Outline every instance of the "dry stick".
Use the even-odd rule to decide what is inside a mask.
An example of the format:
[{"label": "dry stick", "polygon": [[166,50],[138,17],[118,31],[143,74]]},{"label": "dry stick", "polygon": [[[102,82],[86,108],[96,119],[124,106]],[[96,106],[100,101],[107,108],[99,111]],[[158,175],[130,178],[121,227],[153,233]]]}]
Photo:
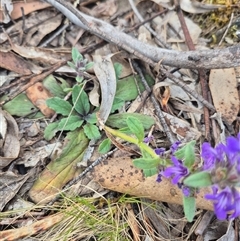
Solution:
[{"label": "dry stick", "polygon": [[[111,43],[113,43],[130,53],[133,54],[153,67],[155,67],[156,63],[152,58],[148,57],[149,54],[145,55],[140,52],[142,51],[136,51],[135,48],[132,48],[131,40],[133,40],[135,45],[139,43],[141,48],[146,49],[150,51],[152,49],[148,49],[148,47],[163,51],[164,52],[171,53],[173,51],[155,48],[151,46],[141,42],[129,36],[124,33],[116,31],[116,29],[107,23],[93,18],[80,12],[74,8],[71,4],[62,0],[55,0],[57,1],[49,0],[45,0],[57,8],[65,14],[72,21],[77,25],[83,28],[105,40]],[[215,108],[201,96],[186,85],[183,80],[178,79],[172,74],[166,71],[165,69],[161,68],[161,72],[167,77],[177,84],[211,110],[215,113]],[[107,25],[110,29],[107,33],[110,37],[103,32],[99,29],[103,24]],[[117,36],[122,37],[124,34],[125,39],[119,38],[118,40]],[[93,22],[88,23],[86,19],[88,19]],[[114,39],[112,32],[116,35]],[[130,43],[127,44],[123,44],[127,41]],[[87,24],[86,26],[82,23],[84,22]],[[161,63],[165,62],[163,58]],[[99,27],[95,27],[96,24]],[[240,55],[240,48],[239,53]],[[239,60],[240,63],[240,57]],[[195,51],[190,51],[193,52]]]},{"label": "dry stick", "polygon": [[[168,126],[165,120],[163,113],[160,108],[158,104],[156,99],[155,99],[154,95],[150,95],[152,96],[150,97],[155,109],[156,109],[157,115],[162,126],[165,131],[169,141],[173,144],[175,141],[175,139],[172,134],[171,131]],[[143,74],[141,69],[139,67],[135,61],[132,61],[132,64],[135,70],[136,70],[140,77],[140,79],[148,93],[152,92]]]},{"label": "dry stick", "polygon": [[[185,37],[185,41],[190,51],[191,50],[195,50],[195,46],[194,45],[187,26],[185,20],[182,10],[179,3],[179,0],[175,0],[176,12],[177,12],[180,23]],[[199,80],[201,85],[202,91],[202,95],[205,100],[208,100],[208,96],[207,83],[205,78],[206,76],[203,69],[198,69],[199,76]],[[209,114],[209,110],[204,105],[204,112],[205,130],[205,139],[206,137],[209,141],[210,135],[210,129]]]},{"label": "dry stick", "polygon": [[227,48],[221,49],[194,51],[182,51],[168,50],[152,46],[152,45],[144,43],[118,30],[110,24],[80,12],[76,9],[68,2],[64,0],[45,0],[64,14],[71,21],[78,26],[107,41],[115,44],[132,54],[146,57],[146,59],[150,59],[154,62],[158,62],[162,59],[162,64],[176,67],[187,68],[203,68],[207,69],[218,68],[226,68],[235,67],[240,65],[240,45],[238,44]]}]

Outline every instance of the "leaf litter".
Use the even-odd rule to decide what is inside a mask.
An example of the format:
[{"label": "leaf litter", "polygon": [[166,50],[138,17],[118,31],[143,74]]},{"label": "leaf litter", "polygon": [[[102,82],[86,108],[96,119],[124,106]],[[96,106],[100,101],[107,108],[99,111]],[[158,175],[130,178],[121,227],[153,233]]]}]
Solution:
[{"label": "leaf litter", "polygon": [[[98,48],[99,38],[69,23],[65,16],[55,10],[43,1],[6,1],[9,16],[1,9],[1,21],[9,24],[4,26],[5,31],[0,33],[1,51],[1,68],[8,70],[5,75],[17,72],[18,76],[13,80],[9,79],[3,83],[0,99],[2,104],[1,117],[1,174],[0,178],[2,195],[0,207],[7,214],[12,204],[16,203],[16,197],[36,203],[47,203],[57,196],[66,185],[83,171],[80,164],[89,141],[81,127],[73,132],[63,133],[64,125],[59,128],[60,135],[54,139],[50,140],[57,132],[46,142],[43,135],[55,112],[47,106],[47,100],[53,96],[65,100],[76,82],[74,71],[64,71],[67,67],[64,61],[70,60],[72,43],[76,43],[77,48],[85,51],[84,58],[95,63],[94,68],[86,71],[84,78],[88,79],[84,89],[91,104],[87,112],[93,114],[85,126],[85,132],[92,133],[92,139],[98,128],[93,117],[100,105],[100,117],[110,126],[123,129],[126,125],[126,116],[131,115],[133,102],[140,113],[133,113],[144,125],[146,132],[151,126],[157,141],[154,145],[169,146],[169,142],[164,134],[164,128],[156,117],[155,109],[132,67],[130,59],[134,58],[110,43]],[[179,190],[173,188],[169,182],[159,184],[155,182],[155,178],[144,178],[140,170],[133,167],[130,153],[120,140],[116,140],[123,149],[116,151],[125,155],[118,159],[111,157],[97,166],[76,184],[74,195],[72,191],[65,193],[68,199],[82,192],[83,188],[91,190],[88,194],[101,193],[107,198],[106,190],[113,190],[117,200],[121,200],[121,193],[126,193],[142,202],[135,207],[129,198],[119,209],[124,209],[124,205],[128,206],[127,215],[118,209],[115,215],[125,215],[132,237],[128,236],[128,240],[154,240],[158,238],[169,240],[232,240],[234,231],[236,236],[238,219],[234,227],[232,222],[221,223],[213,218],[209,226],[204,226],[202,232],[198,233],[200,220],[204,220],[206,210],[212,210],[212,205],[203,200],[204,192],[197,201],[197,218],[191,223],[187,223],[184,219]],[[146,77],[162,109],[167,124],[176,138],[182,141],[196,140],[200,143],[205,139],[204,130],[207,124],[203,119],[203,103],[167,78],[160,72],[156,73],[147,63],[142,63]],[[209,76],[209,87],[214,106],[227,126],[227,136],[239,128],[239,91],[237,81],[237,68],[212,70]],[[165,8],[169,11],[154,18],[150,25],[162,39],[173,49],[185,51],[187,47],[177,13],[171,1],[136,1],[135,4],[144,21]],[[77,7],[82,11],[112,24],[122,31],[130,29],[139,23],[127,0],[119,2],[109,0],[98,3],[86,0]],[[63,240],[50,232],[51,239],[46,239],[47,232],[54,225],[61,222],[64,215],[60,212],[54,216],[44,214],[42,223],[29,218],[26,211],[21,217],[20,221],[31,220],[32,224],[26,230],[17,222],[12,225],[4,225],[2,218],[0,236],[10,240],[18,240],[27,236],[36,235],[42,240]],[[193,23],[193,14],[208,13],[212,16],[212,10],[230,7],[224,4],[213,4],[187,1],[180,1],[180,6],[186,13],[187,26],[196,49],[209,49],[209,39],[204,38],[200,21]],[[57,71],[35,83],[23,93],[19,94],[12,100],[7,102],[7,97],[17,92],[20,86],[24,86],[33,74],[38,75],[54,64],[63,61],[61,72]],[[202,94],[196,72],[192,70],[181,69],[173,71],[176,78],[182,78],[185,84],[197,93]],[[159,43],[145,27],[136,28],[130,32],[143,42],[157,46]],[[207,137],[217,141],[222,130],[212,117],[211,122],[212,131]],[[25,122],[32,126],[32,119],[38,123],[37,129],[28,134],[28,127],[18,130],[18,126],[23,127]],[[224,40],[224,45],[228,46],[230,38],[236,41],[236,37],[230,34],[237,30],[230,30]],[[94,237],[95,233],[79,231],[84,235],[76,240],[81,240],[85,237]],[[89,164],[100,156],[96,147],[90,159]],[[71,107],[77,97],[66,99]],[[119,236],[113,232],[111,241],[117,237],[122,241],[124,236]],[[116,207],[113,198],[109,198],[112,208]],[[39,233],[36,228],[39,224],[44,231]],[[62,151],[57,150],[59,143],[63,143]],[[65,207],[66,212],[74,212],[71,208]],[[213,230],[217,225],[222,232]],[[48,221],[52,221],[52,225],[43,225]],[[94,145],[99,146],[101,141],[97,140]],[[57,114],[57,121],[61,121],[61,117]],[[34,213],[36,207],[31,209],[30,213]],[[44,152],[52,144],[50,151]],[[83,203],[79,202],[80,207],[84,207]],[[234,12],[236,8],[232,1]],[[148,196],[147,200],[140,198]],[[133,216],[138,212],[138,218]],[[53,35],[52,39],[46,42]]]}]

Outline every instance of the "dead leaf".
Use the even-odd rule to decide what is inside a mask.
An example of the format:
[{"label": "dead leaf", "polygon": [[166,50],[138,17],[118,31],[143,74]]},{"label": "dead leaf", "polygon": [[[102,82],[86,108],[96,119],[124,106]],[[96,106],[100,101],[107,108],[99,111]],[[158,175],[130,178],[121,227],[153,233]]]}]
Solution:
[{"label": "dead leaf", "polygon": [[70,59],[70,49],[67,51],[62,51],[60,48],[59,50],[55,49],[55,50],[43,48],[32,47],[28,47],[20,46],[16,44],[12,43],[11,46],[13,51],[17,53],[23,57],[36,60],[43,63],[44,64],[48,63],[49,64],[54,64],[58,63],[62,61],[65,61]]},{"label": "dead leaf", "polygon": [[220,8],[226,8],[226,6],[225,5],[209,4],[199,2],[195,0],[181,0],[180,3],[181,8],[185,11],[189,13],[196,13],[194,14],[203,13],[207,13],[211,11],[216,10]]},{"label": "dead leaf", "polygon": [[32,74],[31,70],[30,70],[31,65],[27,64],[29,63],[19,56],[11,52],[1,52],[0,50],[0,67],[14,72],[23,75],[28,75]]},{"label": "dead leaf", "polygon": [[93,55],[94,65],[94,70],[97,77],[100,83],[102,100],[99,112],[100,112],[100,119],[104,122],[106,121],[110,113],[116,91],[116,76],[113,64],[111,59],[111,55],[105,56],[106,57],[102,57],[99,55],[95,55],[94,57]]},{"label": "dead leaf", "polygon": [[18,157],[20,149],[20,145],[18,137],[19,132],[17,123],[16,122],[14,118],[7,112],[0,109],[0,133],[2,136],[0,139],[2,143],[0,146],[1,147],[0,160],[0,169],[5,167],[9,165],[12,161]]},{"label": "dead leaf", "polygon": [[6,23],[5,24],[10,22],[11,19],[10,19],[9,15],[11,15],[13,9],[13,5],[12,0],[1,0],[0,11],[0,22]]},{"label": "dead leaf", "polygon": [[67,216],[63,213],[58,213],[45,217],[41,220],[35,222],[29,225],[19,228],[2,231],[0,231],[0,235],[3,240],[13,241],[22,240],[24,239],[21,239],[27,236],[31,236],[36,234],[40,232],[41,231],[47,230],[49,229],[64,219]]},{"label": "dead leaf", "polygon": [[153,92],[155,96],[161,105],[163,110],[166,112],[168,112],[168,101],[171,95],[170,93],[170,89],[169,85],[172,85],[169,83],[160,82],[156,84],[155,84],[153,88]]},{"label": "dead leaf", "polygon": [[[1,192],[0,199],[0,211],[2,211],[5,206],[16,194],[29,177],[29,175],[28,174],[23,176],[24,175],[17,175],[10,171],[6,171],[8,172],[0,172],[0,194]],[[1,234],[0,235],[2,238]]]},{"label": "dead leaf", "polygon": [[[165,179],[160,183],[156,182],[157,175],[150,177],[144,177],[142,171],[134,167],[131,158],[126,157],[124,158],[112,158],[104,161],[93,169],[93,179],[106,188],[112,190],[122,193],[126,193],[135,196],[142,197],[146,197],[154,200],[161,201],[169,203],[182,204],[182,191],[176,186],[172,184],[169,180]],[[211,202],[206,200],[203,196],[207,193],[211,193],[211,189],[203,188],[197,196],[196,201],[196,206],[201,209],[214,210]]]},{"label": "dead leaf", "polygon": [[214,105],[217,111],[221,113],[221,114],[228,122],[230,124],[235,120],[238,114],[239,110],[239,99],[237,87],[237,83],[236,76],[234,68],[229,68],[231,69],[215,69],[211,70],[209,80],[209,87],[211,91],[212,96]]},{"label": "dead leaf", "polygon": [[42,113],[47,117],[49,117],[53,116],[55,112],[46,105],[46,100],[52,97],[48,90],[46,89],[42,83],[37,83],[27,89],[26,92],[27,97],[28,97],[35,106],[39,108]]},{"label": "dead leaf", "polygon": [[116,1],[114,0],[106,0],[108,1],[101,2],[97,2],[97,6],[96,6],[91,10],[92,16],[98,17],[105,16],[109,17],[114,15],[116,13],[117,9]]},{"label": "dead leaf", "polygon": [[[14,2],[13,5],[11,3],[10,7],[11,8],[7,7],[9,13],[12,19],[14,19],[14,20],[19,18],[22,17],[23,14],[21,8],[25,9],[24,10],[24,14],[25,16],[34,11],[46,8],[51,6],[49,4],[41,1],[34,1],[28,2],[24,1]],[[0,11],[0,22],[8,23],[10,21],[10,17],[9,19],[6,19],[5,11],[1,8]],[[4,6],[5,2],[11,2],[8,0],[1,0],[1,6]]]},{"label": "dead leaf", "polygon": [[96,81],[98,80],[93,79],[93,82],[94,86],[92,90],[90,91],[89,96],[89,100],[92,105],[98,107],[100,105],[99,102],[100,95],[99,94],[99,87],[100,87],[98,82]]},{"label": "dead leaf", "polygon": [[30,190],[29,193],[30,198],[36,203],[40,202],[43,203],[47,203],[52,200],[65,184],[71,180],[77,174],[82,170],[77,168],[77,164],[82,160],[84,152],[87,147],[89,141],[86,137],[83,131],[76,130],[76,131],[68,133],[67,138],[68,142],[64,149],[59,157],[49,163],[45,169],[41,174]]},{"label": "dead leaf", "polygon": [[35,26],[28,31],[25,40],[26,46],[38,46],[40,42],[44,37],[52,32],[58,28],[62,21],[62,15],[60,14],[57,15],[47,21],[41,22],[36,26]]}]

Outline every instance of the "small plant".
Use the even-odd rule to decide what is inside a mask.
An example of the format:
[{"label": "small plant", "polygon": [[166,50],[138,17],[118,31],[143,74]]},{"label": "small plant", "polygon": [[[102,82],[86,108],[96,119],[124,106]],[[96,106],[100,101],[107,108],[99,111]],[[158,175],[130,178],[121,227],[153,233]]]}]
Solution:
[{"label": "small plant", "polygon": [[83,125],[84,132],[89,139],[97,139],[100,137],[100,133],[96,125],[96,114],[90,112],[91,108],[88,96],[83,89],[85,83],[82,83],[84,79],[84,71],[85,71],[93,66],[92,62],[88,63],[79,52],[76,48],[72,48],[72,56],[73,62],[68,62],[69,66],[75,70],[77,74],[76,80],[79,84],[74,85],[72,89],[72,104],[69,102],[58,97],[54,97],[47,100],[47,105],[52,109],[58,114],[60,114],[64,117],[60,121],[49,124],[45,130],[44,137],[48,140],[55,136],[56,132],[61,131],[73,131]]},{"label": "small plant", "polygon": [[170,149],[170,159],[164,148],[153,149],[146,144],[154,137],[144,138],[144,133],[142,125],[136,118],[129,117],[127,121],[128,127],[133,135],[128,135],[117,130],[112,129],[104,125],[100,122],[106,132],[123,139],[138,146],[141,151],[142,157],[134,160],[133,162],[135,166],[143,170],[145,176],[152,176],[158,173],[156,181],[161,182],[162,177],[171,179],[173,184],[178,186],[182,190],[185,215],[188,221],[192,221],[195,214],[195,197],[198,193],[199,189],[203,187],[212,187],[213,193],[205,195],[205,199],[213,201],[214,210],[217,218],[221,220],[228,219],[233,219],[240,216],[240,191],[236,188],[240,186],[240,132],[237,138],[232,137],[228,137],[225,144],[220,143],[214,149],[208,142],[202,144],[201,155],[204,164],[200,166],[197,160],[195,152],[195,141],[192,141],[179,148],[180,142],[174,143]]}]

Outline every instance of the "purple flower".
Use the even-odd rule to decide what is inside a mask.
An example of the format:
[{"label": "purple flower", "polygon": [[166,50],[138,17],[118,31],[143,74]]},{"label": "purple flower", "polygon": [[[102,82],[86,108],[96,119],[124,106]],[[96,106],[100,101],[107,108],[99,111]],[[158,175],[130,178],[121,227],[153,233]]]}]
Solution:
[{"label": "purple flower", "polygon": [[227,148],[229,152],[234,152],[232,153],[240,152],[240,132],[237,136],[237,138],[231,136],[227,138],[226,143]]},{"label": "purple flower", "polygon": [[176,141],[175,143],[171,145],[170,150],[171,150],[171,154],[175,154],[174,153],[178,148],[181,143],[180,141]]},{"label": "purple flower", "polygon": [[188,168],[183,165],[182,161],[178,160],[175,156],[172,156],[171,159],[174,165],[175,166],[168,167],[162,172],[162,176],[166,177],[167,178],[173,177],[172,182],[172,183],[176,185],[180,180],[181,178],[186,177],[189,173]]},{"label": "purple flower", "polygon": [[189,197],[191,193],[191,192],[190,188],[186,186],[182,186],[182,191],[185,197]]},{"label": "purple flower", "polygon": [[210,170],[215,166],[216,162],[220,162],[224,160],[225,148],[226,147],[222,144],[217,145],[216,148],[211,147],[211,146],[208,142],[204,142],[202,146],[201,155],[204,161],[203,168],[203,170]]},{"label": "purple flower", "polygon": [[240,216],[240,192],[238,192],[234,187],[232,191],[233,193],[233,203],[231,207],[231,210],[234,210],[232,214],[228,217],[231,219],[232,219],[236,218]]},{"label": "purple flower", "polygon": [[235,188],[225,187],[224,189],[220,189],[215,184],[212,188],[213,192],[213,194],[209,194],[205,195],[205,199],[212,200],[214,204],[214,210],[216,215],[218,219],[223,220],[227,218],[230,211],[231,212],[233,213],[229,216],[230,220],[232,218],[238,217],[240,214],[240,207],[239,203],[240,199],[240,195],[236,189]]},{"label": "purple flower", "polygon": [[163,156],[165,152],[165,148],[156,148],[155,151],[156,154],[162,157],[163,157]]},{"label": "purple flower", "polygon": [[154,137],[152,135],[148,137],[145,137],[143,141],[144,143],[148,143],[154,140]]},{"label": "purple flower", "polygon": [[157,181],[159,184],[162,180],[162,175],[160,171],[157,176],[156,182]]}]

